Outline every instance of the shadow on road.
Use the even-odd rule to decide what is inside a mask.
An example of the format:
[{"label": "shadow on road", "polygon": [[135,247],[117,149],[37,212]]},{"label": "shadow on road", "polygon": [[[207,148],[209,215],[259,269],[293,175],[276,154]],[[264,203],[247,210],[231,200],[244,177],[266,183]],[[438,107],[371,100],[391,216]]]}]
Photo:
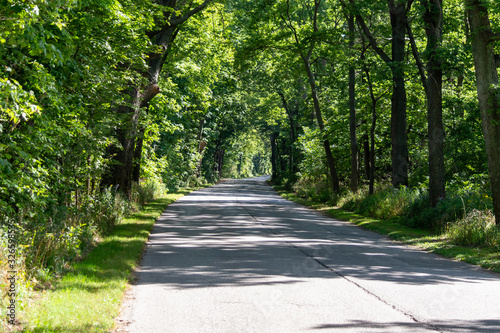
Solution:
[{"label": "shadow on road", "polygon": [[[462,296],[446,286],[458,284],[462,286],[458,290],[486,281],[498,281],[498,276],[462,263],[452,261],[392,242],[383,236],[362,229],[349,223],[332,219],[282,199],[261,179],[230,180],[213,187],[194,192],[169,207],[156,224],[139,275],[138,285],[163,284],[167,289],[178,290],[213,287],[240,287],[264,285],[297,284],[316,278],[346,279],[354,283],[366,284],[367,289],[376,283],[416,288],[420,286],[434,286],[435,295],[427,295],[429,305],[435,301],[431,297],[447,297],[444,301],[440,298],[440,307],[448,306]],[[483,332],[500,332],[500,320],[468,320],[463,322],[439,322],[439,327],[452,332],[475,332],[480,327]],[[317,326],[314,330],[370,327],[382,330],[388,327],[411,328],[412,323],[377,323],[354,321],[346,323]]]}]

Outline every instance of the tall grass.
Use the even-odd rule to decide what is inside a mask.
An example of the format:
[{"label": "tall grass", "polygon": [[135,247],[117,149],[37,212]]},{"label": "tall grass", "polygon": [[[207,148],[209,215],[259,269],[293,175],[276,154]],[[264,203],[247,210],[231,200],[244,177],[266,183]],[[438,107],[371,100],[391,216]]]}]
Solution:
[{"label": "tall grass", "polygon": [[[8,261],[13,257],[9,257],[10,252],[8,250],[7,235],[4,230],[0,230],[0,319],[0,331],[3,332],[8,330],[8,326],[5,320],[10,312],[8,308],[12,299],[9,294],[11,294],[11,275],[9,272],[13,270]],[[23,252],[21,247],[16,247],[14,256],[15,256],[14,270],[16,271],[14,284],[15,286],[15,311],[18,313],[26,308],[28,304],[28,300],[32,294],[32,286],[26,272]]]},{"label": "tall grass", "polygon": [[284,188],[288,190],[292,189],[299,197],[308,198],[314,201],[323,202],[328,202],[334,200],[335,197],[332,190],[328,180],[326,177],[322,178],[316,178],[304,177],[298,179],[292,187],[291,183],[286,178],[284,181]]},{"label": "tall grass", "polygon": [[496,226],[492,212],[488,210],[484,211],[474,209],[465,216],[465,217],[453,223],[448,226],[447,235],[455,245],[470,246],[485,246],[493,248],[497,248],[500,247],[500,228]]},{"label": "tall grass", "polygon": [[66,272],[72,263],[79,261],[84,258],[102,239],[111,233],[123,218],[155,198],[166,193],[165,187],[161,184],[147,181],[141,184],[135,184],[133,189],[132,200],[127,200],[113,188],[109,188],[94,196],[80,196],[78,204],[74,203],[68,206],[51,203],[45,207],[33,207],[24,211],[13,217],[5,217],[0,226],[1,241],[0,246],[0,301],[3,326],[5,317],[4,312],[6,308],[4,303],[8,301],[6,286],[7,266],[7,246],[4,235],[10,226],[15,226],[17,246],[17,259],[22,260],[17,263],[18,276],[16,281],[19,291],[16,300],[22,309],[27,300],[30,289],[46,289],[51,287],[58,277]]},{"label": "tall grass", "polygon": [[491,216],[492,201],[485,189],[484,184],[462,186],[451,186],[448,190],[446,198],[442,200],[434,207],[429,206],[428,190],[424,188],[394,187],[388,184],[379,186],[374,194],[370,195],[366,186],[355,192],[347,191],[338,196],[333,195],[327,183],[322,180],[300,179],[294,186],[294,191],[300,196],[318,202],[334,204],[343,209],[378,219],[390,220],[409,227],[427,229],[444,234],[453,242],[458,245],[475,246],[498,246],[498,228],[494,227]]},{"label": "tall grass", "polygon": [[422,192],[419,190],[412,190],[407,187],[394,188],[394,187],[386,185],[372,195],[369,195],[368,188],[364,187],[359,191],[355,193],[349,192],[339,198],[337,204],[344,209],[353,211],[363,215],[381,219],[391,219],[398,218],[405,215],[408,209],[408,207],[418,200],[422,196]]}]

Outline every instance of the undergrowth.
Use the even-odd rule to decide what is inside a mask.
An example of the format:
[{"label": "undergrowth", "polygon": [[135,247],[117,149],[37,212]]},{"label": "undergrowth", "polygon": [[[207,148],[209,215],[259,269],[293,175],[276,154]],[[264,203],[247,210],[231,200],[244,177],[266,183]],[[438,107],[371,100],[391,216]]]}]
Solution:
[{"label": "undergrowth", "polygon": [[368,217],[394,222],[404,226],[420,229],[426,229],[436,234],[444,235],[451,243],[463,246],[476,246],[494,248],[500,248],[500,234],[499,227],[494,224],[491,198],[483,185],[477,186],[470,185],[461,187],[457,186],[449,187],[446,198],[439,201],[435,207],[430,206],[427,188],[411,188],[403,186],[395,188],[389,184],[378,186],[374,194],[369,194],[368,187],[364,186],[358,192],[345,191],[339,195],[334,195],[325,180],[318,181],[302,179],[295,183],[293,190],[300,197],[330,205]]},{"label": "undergrowth", "polygon": [[[306,185],[311,186],[315,182],[300,182],[295,184],[295,192],[291,192],[282,185],[274,185],[282,196],[303,205],[320,210],[336,218],[350,221],[365,228],[388,236],[392,238],[443,256],[460,260],[500,273],[500,226],[495,225],[491,209],[492,201],[484,187],[465,186],[461,188],[449,188],[446,199],[441,200],[436,207],[430,207],[426,189],[412,189],[404,187],[396,189],[388,185],[378,187],[377,191],[371,196],[364,187],[355,193],[346,191],[339,195],[333,195],[328,188],[328,194],[317,195],[313,190],[297,187]],[[327,196],[328,200],[317,200]]]},{"label": "undergrowth", "polygon": [[43,206],[28,207],[14,216],[4,216],[0,224],[0,314],[2,319],[1,323],[5,326],[6,310],[11,297],[8,297],[10,284],[7,278],[9,274],[8,263],[10,251],[6,235],[10,231],[15,233],[16,283],[16,302],[19,311],[23,309],[32,290],[50,289],[55,281],[70,268],[71,264],[81,260],[105,237],[111,234],[117,225],[126,217],[157,197],[163,196],[167,191],[163,184],[153,181],[145,181],[140,184],[133,184],[131,199],[127,200],[115,189],[111,187],[95,195],[80,195],[69,203],[48,202]]}]

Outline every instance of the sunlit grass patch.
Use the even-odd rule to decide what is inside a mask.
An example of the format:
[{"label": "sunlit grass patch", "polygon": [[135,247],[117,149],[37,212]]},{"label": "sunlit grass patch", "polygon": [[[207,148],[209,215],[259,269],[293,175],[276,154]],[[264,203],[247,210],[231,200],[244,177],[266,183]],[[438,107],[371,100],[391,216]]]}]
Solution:
[{"label": "sunlit grass patch", "polygon": [[52,289],[40,292],[39,297],[29,309],[23,313],[21,317],[25,332],[108,332],[114,327],[114,318],[118,315],[121,301],[125,289],[131,278],[132,271],[136,266],[154,223],[168,205],[192,190],[184,190],[176,193],[171,193],[144,206],[142,210],[134,214],[117,225],[109,236],[104,237],[97,247],[90,252],[86,259],[73,265],[65,275],[56,283]]}]

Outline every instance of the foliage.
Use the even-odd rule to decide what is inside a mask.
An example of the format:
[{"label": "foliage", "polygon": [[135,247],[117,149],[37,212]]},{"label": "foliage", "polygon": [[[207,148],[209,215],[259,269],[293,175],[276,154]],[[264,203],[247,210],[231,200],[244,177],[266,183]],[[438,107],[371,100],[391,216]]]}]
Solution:
[{"label": "foliage", "polygon": [[28,331],[97,332],[110,331],[114,325],[114,318],[118,313],[125,288],[130,279],[130,275],[137,263],[154,222],[161,214],[165,210],[166,206],[191,190],[185,190],[178,193],[170,193],[165,197],[154,201],[146,205],[139,211],[125,219],[108,235],[103,237],[101,241],[85,259],[73,265],[69,273],[63,276],[59,282],[50,289],[43,292],[43,297],[38,298],[27,310],[20,313],[20,318]]},{"label": "foliage", "polygon": [[495,224],[494,217],[491,211],[482,211],[475,209],[470,212],[462,219],[450,224],[447,231],[447,235],[452,241],[454,243],[458,245],[469,246],[484,246],[496,248],[500,247],[500,228]]},{"label": "foliage", "polygon": [[472,211],[476,210],[481,211],[487,211],[492,208],[491,198],[477,187],[473,190],[468,191],[463,189],[461,191],[449,192],[447,198],[440,201],[436,207],[431,207],[429,203],[428,192],[424,189],[412,189],[405,187],[395,189],[390,186],[380,188],[373,196],[369,194],[367,188],[362,189],[356,193],[349,192],[339,198],[338,205],[343,208],[360,214],[380,219],[392,219],[404,225],[416,228],[425,228],[439,232],[445,230],[448,225],[460,220]]},{"label": "foliage", "polygon": [[372,195],[369,195],[367,189],[365,189],[356,194],[351,194],[350,197],[339,201],[342,205],[343,208],[351,210],[361,214],[381,219],[388,219],[388,220],[405,216],[409,206],[423,195],[423,191],[417,190],[413,190],[407,187],[402,186],[396,189],[391,186],[385,186]]},{"label": "foliage", "polygon": [[225,167],[223,170],[223,177],[228,178],[246,178],[270,173],[270,165],[269,152],[266,146],[268,142],[259,137],[258,133],[254,130],[250,130],[238,137],[233,139],[231,143],[225,158]]},{"label": "foliage", "polygon": [[136,203],[142,206],[152,201],[157,198],[163,197],[168,191],[163,183],[157,181],[153,178],[148,178],[143,182],[139,183],[134,183],[132,187],[132,191],[131,202]]}]

